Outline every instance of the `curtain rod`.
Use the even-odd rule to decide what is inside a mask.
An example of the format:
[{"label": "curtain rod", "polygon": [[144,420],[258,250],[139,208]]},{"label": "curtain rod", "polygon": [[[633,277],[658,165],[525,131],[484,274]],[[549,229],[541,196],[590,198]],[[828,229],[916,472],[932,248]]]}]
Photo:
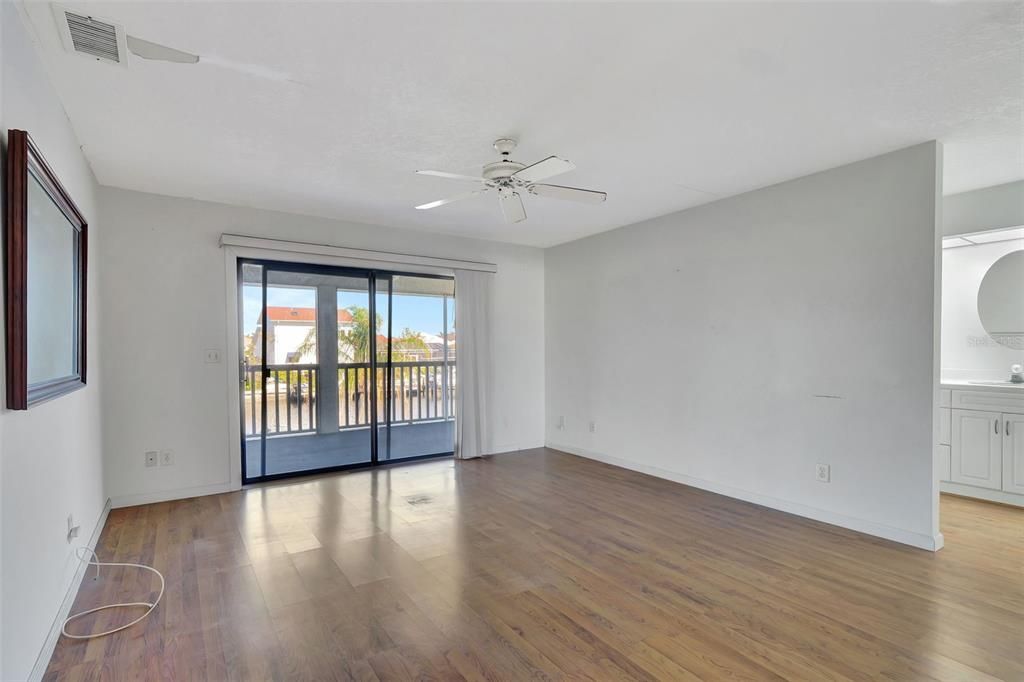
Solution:
[{"label": "curtain rod", "polygon": [[334,246],[328,245],[223,233],[220,238],[220,247],[232,246],[256,248],[295,253],[302,253],[350,258],[395,264],[416,265],[488,272],[493,273],[497,272],[497,266],[493,263],[455,259]]}]

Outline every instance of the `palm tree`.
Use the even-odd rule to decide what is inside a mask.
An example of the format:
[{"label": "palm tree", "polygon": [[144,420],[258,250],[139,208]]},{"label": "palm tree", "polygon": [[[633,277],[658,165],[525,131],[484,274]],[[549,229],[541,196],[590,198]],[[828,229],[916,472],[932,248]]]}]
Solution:
[{"label": "palm tree", "polygon": [[351,306],[346,309],[352,317],[352,327],[347,331],[339,329],[338,333],[339,349],[339,357],[342,348],[347,346],[351,351],[351,357],[350,362],[369,362],[371,342],[371,335],[376,335],[384,322],[380,314],[375,315],[376,319],[371,331],[369,312],[367,308],[356,306]]},{"label": "palm tree", "polygon": [[[340,363],[367,363],[370,357],[371,343],[371,335],[378,335],[383,324],[383,317],[378,313],[374,324],[371,331],[369,309],[358,306],[348,306],[347,310],[352,318],[352,326],[346,330],[338,328],[338,351]],[[401,336],[392,340],[391,348],[392,360],[398,362],[416,359],[418,350],[421,354],[430,349],[420,333],[405,327]],[[347,383],[345,390],[354,395],[366,395],[369,370],[365,368],[355,368],[354,372],[346,371]],[[297,349],[301,357],[315,351],[316,329],[312,328]],[[377,361],[386,361],[388,356],[387,341],[377,345]],[[382,395],[384,387],[382,385],[384,377],[382,371],[377,378],[378,395]]]},{"label": "palm tree", "polygon": [[[338,363],[366,363],[370,360],[371,334],[376,334],[383,323],[382,316],[377,314],[374,327],[371,331],[369,309],[354,305],[346,308],[352,318],[352,326],[347,330],[339,328],[337,332],[338,346]],[[343,389],[354,396],[366,395],[369,370],[366,368],[355,368],[355,372],[345,371],[346,385]],[[296,349],[301,357],[316,351],[316,328],[312,327],[307,334],[303,341]]]},{"label": "palm tree", "polygon": [[[369,312],[367,308],[356,306],[350,306],[344,310],[348,310],[353,320],[352,329],[346,330],[339,328],[337,332],[339,361],[355,363],[362,362],[368,362],[370,350],[370,337],[372,333],[377,333],[382,325],[382,315],[376,315],[376,327],[371,333],[369,320]],[[316,345],[316,327],[310,329],[303,341],[296,349],[301,357],[315,351]],[[346,348],[349,352],[347,358],[345,355]]]},{"label": "palm tree", "polygon": [[[338,346],[339,362],[364,363],[369,362],[372,336],[377,334],[383,323],[382,315],[377,314],[371,329],[369,310],[364,307],[350,305],[347,309],[352,318],[352,325],[348,330],[338,329]],[[346,385],[345,390],[356,395],[366,395],[369,370],[368,368],[356,368],[355,372],[346,371]],[[349,358],[342,357],[347,349]]]}]

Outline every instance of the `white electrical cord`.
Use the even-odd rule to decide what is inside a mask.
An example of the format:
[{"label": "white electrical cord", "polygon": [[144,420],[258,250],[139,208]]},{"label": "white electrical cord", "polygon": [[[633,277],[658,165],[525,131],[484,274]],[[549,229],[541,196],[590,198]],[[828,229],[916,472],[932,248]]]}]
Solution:
[{"label": "white electrical cord", "polygon": [[[76,552],[79,559],[97,568],[94,579],[98,579],[100,566],[113,566],[128,567],[144,569],[156,574],[160,581],[160,588],[158,596],[154,602],[140,602],[109,604],[77,613],[68,617],[62,624],[62,634],[68,638],[77,639],[89,639],[102,637],[128,628],[138,623],[144,619],[156,608],[164,593],[165,583],[163,575],[156,569],[146,565],[131,563],[121,563],[99,562],[96,553],[87,547],[81,547]],[[87,615],[104,610],[123,607],[148,607],[147,611],[133,621],[119,627],[98,633],[79,635],[67,633],[67,627],[72,621]],[[93,561],[87,560],[82,551],[92,554]]]}]

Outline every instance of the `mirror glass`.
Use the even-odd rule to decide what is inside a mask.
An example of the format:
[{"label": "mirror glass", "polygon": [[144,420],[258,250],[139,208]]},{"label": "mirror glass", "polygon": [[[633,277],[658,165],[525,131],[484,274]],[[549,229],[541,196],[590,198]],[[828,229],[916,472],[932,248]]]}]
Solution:
[{"label": "mirror glass", "polygon": [[34,176],[30,172],[28,190],[28,225],[27,332],[28,352],[27,380],[30,387],[77,374],[77,338],[77,230],[53,201]]},{"label": "mirror glass", "polygon": [[1018,350],[1024,350],[1024,250],[1017,250],[1004,255],[991,266],[983,278],[979,291],[977,304],[980,320],[987,333],[999,344]]}]

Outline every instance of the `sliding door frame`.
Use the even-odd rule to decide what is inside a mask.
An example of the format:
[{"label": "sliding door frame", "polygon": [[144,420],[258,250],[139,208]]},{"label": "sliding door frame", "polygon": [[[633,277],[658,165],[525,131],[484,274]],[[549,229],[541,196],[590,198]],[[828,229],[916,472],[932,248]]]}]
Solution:
[{"label": "sliding door frame", "polygon": [[[388,448],[390,452],[390,433],[392,418],[392,398],[391,385],[394,368],[392,358],[393,278],[397,276],[454,280],[452,275],[379,269],[296,261],[284,261],[239,255],[236,259],[236,316],[238,323],[235,342],[239,350],[239,361],[234,371],[238,373],[234,384],[240,400],[239,428],[237,434],[240,444],[240,473],[242,485],[348,470],[359,469],[454,456],[454,450],[407,457],[396,460],[380,459],[379,429],[386,426]],[[377,280],[387,281],[387,336],[388,340],[384,377],[384,422],[380,421],[378,413],[377,378],[378,364],[376,330],[369,334],[369,377],[370,461],[266,475],[267,402],[266,398],[267,352],[266,316],[267,302],[267,274],[271,270],[367,279],[369,297],[368,312],[373,328],[377,310]],[[261,267],[261,307],[265,328],[261,341],[262,374],[261,387],[261,425],[260,436],[261,458],[261,477],[246,476],[246,447],[244,403],[241,399],[242,369],[244,358],[242,318],[242,289],[244,285],[242,273],[244,265],[257,265]],[[447,341],[445,341],[445,360],[447,364]]]}]

